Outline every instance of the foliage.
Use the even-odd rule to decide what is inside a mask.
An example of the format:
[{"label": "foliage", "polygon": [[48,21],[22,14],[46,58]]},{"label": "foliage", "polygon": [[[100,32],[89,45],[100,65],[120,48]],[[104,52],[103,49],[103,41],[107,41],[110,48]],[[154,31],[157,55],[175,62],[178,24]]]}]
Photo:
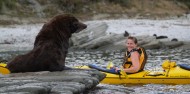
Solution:
[{"label": "foliage", "polygon": [[114,3],[119,4],[126,7],[127,6],[129,5],[130,1],[131,0],[107,0],[110,2]]},{"label": "foliage", "polygon": [[[46,17],[48,17],[61,13],[71,13],[77,15],[79,14],[87,16],[87,15],[102,14],[110,13],[113,14],[120,14],[118,13],[125,14],[135,16],[135,13],[139,13],[140,10],[143,13],[144,10],[140,8],[144,3],[148,2],[149,4],[149,0],[39,0],[35,0],[40,6],[42,8],[35,7],[35,3],[30,0],[0,0],[0,14],[9,14],[13,16],[23,16],[21,17],[32,16],[34,17],[39,15],[36,14],[42,12],[43,15],[44,13]],[[169,0],[167,1],[179,3],[178,2],[188,5],[188,6],[190,10],[190,0]],[[161,5],[158,9],[164,7],[159,3],[163,1],[161,0],[160,1],[160,2],[157,3]],[[145,13],[151,8],[146,10],[145,8]],[[150,0],[151,1],[159,1],[159,0]],[[149,6],[151,6],[158,5],[156,4],[152,5]],[[145,6],[147,6],[147,5],[143,5]],[[38,10],[40,11],[35,11]]]},{"label": "foliage", "polygon": [[15,4],[16,0],[0,0],[0,9],[2,9],[3,5],[10,9],[14,9],[15,8]]},{"label": "foliage", "polygon": [[190,10],[190,0],[178,0],[176,1],[181,2],[187,5]]},{"label": "foliage", "polygon": [[[65,11],[68,12],[75,13],[81,11],[82,11],[82,10],[84,6],[85,5],[92,4],[90,3],[91,1],[89,0],[57,0],[55,1],[53,0],[53,3],[57,4],[60,9]],[[94,0],[92,1],[93,3]]]}]

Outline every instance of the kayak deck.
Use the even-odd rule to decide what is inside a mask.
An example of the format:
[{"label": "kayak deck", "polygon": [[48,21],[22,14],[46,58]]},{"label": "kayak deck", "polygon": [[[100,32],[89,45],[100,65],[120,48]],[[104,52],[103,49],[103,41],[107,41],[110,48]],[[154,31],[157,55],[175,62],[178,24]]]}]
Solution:
[{"label": "kayak deck", "polygon": [[[167,75],[167,72],[163,72],[161,75],[161,73],[153,75],[153,74],[150,75],[148,74],[152,72],[147,71],[143,71],[138,73],[125,75],[126,76],[122,75],[120,76],[118,75],[105,73],[107,74],[106,78],[102,81],[102,83],[111,84],[151,84],[149,83],[156,84],[190,84],[190,72],[179,68],[180,67],[176,67],[176,69],[170,70],[170,71]],[[178,74],[180,71],[184,74]],[[174,74],[175,72],[176,74]]]},{"label": "kayak deck", "polygon": [[[132,74],[127,74],[123,71],[122,73],[122,69],[119,76],[119,74],[115,74],[106,72],[102,72],[106,74],[106,78],[104,78],[101,82],[101,83],[110,84],[190,84],[190,71],[183,69],[178,66],[175,67],[164,71],[149,71],[147,70]],[[90,68],[87,66],[82,66],[81,69]]]}]

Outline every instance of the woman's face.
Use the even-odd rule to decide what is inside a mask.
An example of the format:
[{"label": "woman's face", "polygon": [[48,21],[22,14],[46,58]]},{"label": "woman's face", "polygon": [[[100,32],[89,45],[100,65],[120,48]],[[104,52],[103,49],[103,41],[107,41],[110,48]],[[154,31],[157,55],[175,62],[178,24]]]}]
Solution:
[{"label": "woman's face", "polygon": [[137,44],[135,44],[134,40],[130,39],[127,39],[126,44],[127,47],[129,51],[137,47]]}]

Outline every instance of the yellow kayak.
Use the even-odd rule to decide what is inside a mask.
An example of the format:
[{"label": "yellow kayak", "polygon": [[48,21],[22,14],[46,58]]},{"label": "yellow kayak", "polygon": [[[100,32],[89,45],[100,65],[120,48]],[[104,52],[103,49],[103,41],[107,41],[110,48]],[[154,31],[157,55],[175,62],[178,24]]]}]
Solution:
[{"label": "yellow kayak", "polygon": [[77,68],[85,69],[88,68],[96,69],[100,71],[101,71],[106,74],[106,78],[103,78],[105,79],[101,81],[101,83],[110,84],[190,84],[190,67],[187,67],[189,66],[182,64],[177,66],[175,62],[166,61],[162,64],[162,68],[163,70],[152,71],[146,70],[136,73],[132,74],[126,74],[122,69],[119,74],[112,71],[107,71],[110,70],[106,68],[102,68],[92,64],[87,66],[81,66]]},{"label": "yellow kayak", "polygon": [[[175,62],[165,61],[164,61],[161,68],[163,70],[154,70],[156,71],[145,70],[137,73],[131,74],[126,74],[122,69],[119,74],[109,68],[111,67],[110,65],[105,68],[99,67],[95,65],[92,64],[87,66],[78,66],[74,68],[87,69],[96,69],[106,74],[106,78],[103,78],[105,79],[101,81],[101,83],[110,84],[152,84],[150,83],[157,84],[190,84],[190,67],[184,64],[178,64],[177,66]],[[0,63],[0,74],[6,75],[4,74],[10,74],[10,71],[4,67],[6,67],[6,64],[4,63]]]},{"label": "yellow kayak", "polygon": [[0,63],[0,74],[6,75],[4,74],[10,74],[10,71],[6,68],[5,68],[7,64],[3,63]]}]

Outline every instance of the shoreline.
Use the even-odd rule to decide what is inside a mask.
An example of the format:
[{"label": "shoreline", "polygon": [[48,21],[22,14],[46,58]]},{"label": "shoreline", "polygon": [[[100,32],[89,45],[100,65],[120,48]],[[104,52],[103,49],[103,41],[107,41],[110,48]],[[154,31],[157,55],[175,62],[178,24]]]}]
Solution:
[{"label": "shoreline", "polygon": [[184,44],[181,46],[175,48],[177,49],[190,49],[190,41],[183,41]]},{"label": "shoreline", "polygon": [[[0,53],[9,52],[26,52],[32,50],[33,46],[34,45],[30,46],[23,46],[25,47],[21,46],[23,47],[19,46],[16,46],[4,44],[0,44]],[[162,49],[190,49],[190,41],[182,41],[184,44],[180,46],[173,48],[159,48]],[[75,49],[69,48],[68,51],[104,51],[106,50],[96,49]],[[117,46],[116,46],[113,48],[107,48],[106,51],[112,51],[123,50],[119,48],[124,48],[126,47],[122,47],[119,45]],[[146,49],[149,50],[154,50],[152,49]]]},{"label": "shoreline", "polygon": [[[105,32],[109,34],[110,33],[123,34],[125,30],[128,31],[129,34],[133,36],[138,36],[147,35],[151,36],[154,34],[168,36],[169,39],[175,38],[175,37],[180,41],[184,42],[184,45],[175,48],[186,49],[190,49],[190,41],[188,32],[190,29],[190,24],[189,19],[181,19],[161,20],[157,20],[139,19],[114,19],[110,20],[100,20],[88,21],[84,22],[90,27],[91,25],[89,32],[93,31],[91,29],[96,29],[103,24],[105,25]],[[0,42],[0,52],[11,51],[18,51],[29,50],[33,48],[33,43],[35,39],[36,36],[40,30],[43,25],[43,23],[33,24],[34,23],[30,24],[15,25],[5,26],[0,26],[1,35],[0,36],[1,37]]]}]

